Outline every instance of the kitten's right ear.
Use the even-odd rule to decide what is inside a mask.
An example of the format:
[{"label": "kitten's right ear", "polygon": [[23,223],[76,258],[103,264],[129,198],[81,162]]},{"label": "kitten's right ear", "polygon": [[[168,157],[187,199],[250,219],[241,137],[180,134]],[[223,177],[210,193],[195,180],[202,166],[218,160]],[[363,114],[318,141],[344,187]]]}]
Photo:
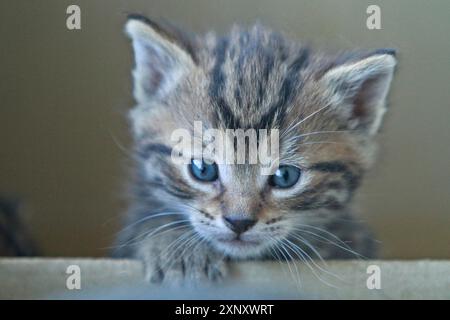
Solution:
[{"label": "kitten's right ear", "polygon": [[135,69],[133,70],[134,84],[134,94],[136,101],[140,104],[144,104],[152,100],[163,98],[173,90],[182,78],[194,68],[195,64],[191,49],[186,39],[182,39],[173,30],[165,29],[154,22],[142,16],[136,15],[130,15],[125,27],[126,32],[131,39],[134,51],[135,61]]}]

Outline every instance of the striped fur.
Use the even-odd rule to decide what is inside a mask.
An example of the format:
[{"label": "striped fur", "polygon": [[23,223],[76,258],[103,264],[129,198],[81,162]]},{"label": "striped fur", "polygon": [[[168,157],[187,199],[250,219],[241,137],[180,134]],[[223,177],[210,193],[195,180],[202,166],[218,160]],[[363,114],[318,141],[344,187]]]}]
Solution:
[{"label": "striped fur", "polygon": [[[194,277],[220,278],[224,271],[223,257],[233,259],[270,257],[271,247],[287,241],[293,244],[285,251],[293,257],[351,258],[356,253],[370,257],[375,255],[375,245],[367,228],[355,219],[350,209],[353,196],[373,161],[375,148],[374,137],[379,128],[395,64],[394,52],[390,50],[348,52],[329,54],[314,50],[260,25],[249,28],[234,26],[228,35],[220,37],[212,33],[202,36],[187,36],[171,27],[167,29],[146,19],[133,16],[125,27],[135,50],[136,65],[134,71],[136,106],[130,113],[137,157],[132,206],[127,216],[127,229],[119,236],[117,256],[137,256],[146,262],[149,279],[155,281]],[[207,185],[191,178],[186,167],[171,163],[170,154],[174,145],[169,138],[175,129],[184,128],[194,133],[193,121],[201,121],[205,129],[280,129],[280,163],[301,168],[302,175],[297,185],[287,190],[272,190],[267,184],[267,177],[261,176],[257,165],[219,165],[220,181]],[[248,231],[248,238],[258,245],[235,248],[220,241],[228,236],[221,218],[231,212],[242,212],[258,219],[258,223]],[[344,249],[335,242],[340,241],[351,248]],[[192,237],[182,238],[191,231]]]}]

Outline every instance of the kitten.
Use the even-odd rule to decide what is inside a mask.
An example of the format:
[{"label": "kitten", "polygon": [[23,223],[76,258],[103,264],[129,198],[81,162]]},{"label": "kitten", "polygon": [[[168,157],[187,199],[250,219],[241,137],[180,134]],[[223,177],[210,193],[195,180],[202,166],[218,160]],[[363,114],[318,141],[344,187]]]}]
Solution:
[{"label": "kitten", "polygon": [[[226,261],[232,259],[328,259],[372,257],[376,254],[376,246],[367,227],[355,219],[350,208],[352,197],[374,158],[375,144],[374,139],[385,111],[385,103],[396,63],[395,52],[389,48],[368,52],[350,52],[331,54],[313,50],[259,25],[246,29],[235,26],[225,38],[211,33],[204,36],[188,35],[175,28],[160,25],[144,17],[132,15],[126,25],[126,31],[132,41],[135,59],[134,80],[134,94],[137,104],[130,114],[137,158],[133,202],[127,216],[127,225],[118,238],[116,256],[140,258],[144,261],[148,280],[156,283],[167,282],[217,280],[226,276]],[[227,129],[279,129],[279,165],[271,176],[262,175],[258,164],[223,164],[194,158],[186,164],[175,164],[171,157],[175,142],[171,140],[172,133],[181,127],[194,134],[194,121],[201,121],[204,128]]]}]

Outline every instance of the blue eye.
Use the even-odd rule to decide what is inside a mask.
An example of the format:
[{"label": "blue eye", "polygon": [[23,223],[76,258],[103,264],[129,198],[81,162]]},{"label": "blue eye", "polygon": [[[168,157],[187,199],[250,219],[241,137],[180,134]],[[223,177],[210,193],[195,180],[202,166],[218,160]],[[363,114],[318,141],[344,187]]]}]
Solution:
[{"label": "blue eye", "polygon": [[300,169],[294,166],[289,166],[285,165],[287,166],[281,166],[276,170],[275,174],[270,177],[269,180],[269,184],[274,187],[279,188],[289,188],[296,184],[300,177],[301,173]]},{"label": "blue eye", "polygon": [[202,160],[196,160],[192,159],[190,164],[189,167],[191,174],[198,180],[206,182],[210,182],[214,181],[218,179],[218,168],[216,164],[215,163],[211,164],[206,163]]}]

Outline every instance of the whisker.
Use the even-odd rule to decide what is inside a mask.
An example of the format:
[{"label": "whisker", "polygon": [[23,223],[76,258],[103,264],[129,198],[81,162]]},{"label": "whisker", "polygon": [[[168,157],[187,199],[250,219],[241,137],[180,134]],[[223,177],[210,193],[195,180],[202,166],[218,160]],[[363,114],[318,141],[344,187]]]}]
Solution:
[{"label": "whisker", "polygon": [[118,235],[122,234],[124,232],[134,226],[140,223],[159,217],[171,216],[178,215],[184,215],[184,213],[180,212],[175,212],[157,211],[156,214],[151,213],[151,214],[145,216],[145,217],[138,220],[129,225],[125,226],[122,230],[118,232]]},{"label": "whisker", "polygon": [[355,131],[353,130],[328,130],[326,131],[320,131],[305,133],[298,135],[290,137],[289,138],[287,141],[289,141],[305,137],[315,135],[322,134],[341,133],[346,133]]},{"label": "whisker", "polygon": [[[149,232],[150,232],[154,229],[149,230],[151,231],[147,231],[131,239],[127,240],[127,242],[121,244],[110,246],[104,247],[101,249],[117,249],[122,248],[128,246],[134,246],[139,244],[146,240],[147,239],[143,239],[139,241],[133,241],[135,240],[141,237],[142,237]],[[190,227],[187,225],[183,225],[176,227],[170,228],[159,233],[155,235],[162,235],[168,232],[180,229]]]},{"label": "whisker", "polygon": [[325,109],[330,107],[331,105],[332,104],[327,104],[327,105],[313,112],[294,125],[290,127],[287,131],[282,134],[282,137],[289,133],[290,132],[298,126],[303,123],[307,120],[320,112]]},{"label": "whisker", "polygon": [[[346,247],[351,250],[351,247],[341,239],[339,237],[327,230],[319,227],[306,224],[299,223],[295,223],[295,226],[310,228],[324,233],[332,237],[336,240],[343,244]],[[295,218],[294,216],[293,218]]]},{"label": "whisker", "polygon": [[325,266],[328,266],[326,262],[320,254],[313,245],[309,243],[306,239],[302,237],[297,234],[293,234],[289,235],[291,236],[302,242],[303,244],[307,245]]},{"label": "whisker", "polygon": [[361,254],[357,252],[352,249],[346,244],[344,242],[345,246],[340,245],[340,244],[330,240],[331,239],[322,236],[310,231],[303,229],[297,228],[296,230],[301,231],[299,232],[310,234],[318,238],[326,241],[326,243],[333,245],[341,249],[354,255],[358,258],[367,260],[368,258]]},{"label": "whisker", "polygon": [[[163,229],[177,224],[190,222],[190,220],[176,220],[178,221],[173,221],[169,223],[167,223],[156,228],[148,230],[133,238],[129,240],[125,243],[117,247],[120,248],[130,245],[135,245],[136,243],[140,243],[144,241],[146,241],[152,237],[159,234],[157,232]],[[139,242],[135,242],[135,241],[141,238],[144,237],[144,239]],[[170,229],[163,231],[165,232],[172,231],[172,229]],[[181,227],[186,227],[189,225],[185,224],[187,225],[185,225]]]},{"label": "whisker", "polygon": [[[323,272],[327,273],[329,273],[321,268],[320,268],[308,254],[298,246],[289,241],[290,240],[284,239],[288,241],[291,245],[288,246],[296,253],[297,253],[298,257],[304,261],[308,267],[319,280],[323,283],[327,285],[336,288],[338,288],[327,281],[323,279],[322,278],[316,271],[312,265],[308,262],[311,261],[314,265],[314,266]],[[337,277],[336,275],[333,276]],[[308,257],[308,259],[305,258]]]},{"label": "whisker", "polygon": [[[324,268],[323,268],[318,264],[315,261],[306,251],[300,248],[300,246],[299,246],[287,239],[285,240],[287,241],[297,248],[302,251],[304,255],[308,257],[313,264],[321,271],[342,281],[342,278],[328,270]],[[325,267],[329,267],[327,263],[325,261],[313,246],[308,243],[304,238],[299,238],[293,235],[291,236],[293,236],[304,244],[306,245],[314,251],[318,256]]]},{"label": "whisker", "polygon": [[[166,269],[167,266],[167,269],[171,268],[176,261],[177,261],[177,257],[176,256],[180,249],[181,250],[188,244],[192,242],[198,235],[195,233],[190,233],[184,237],[183,236],[183,240],[177,243],[176,247],[173,248],[171,252],[167,251],[167,258],[165,258],[165,264],[160,268]],[[180,256],[182,255],[177,255]]]},{"label": "whisker", "polygon": [[324,144],[350,144],[345,142],[329,141],[312,141],[310,142],[303,142],[299,144],[298,145],[298,146],[307,145]]},{"label": "whisker", "polygon": [[[278,240],[274,243],[278,244],[274,247],[275,251],[278,251],[283,257],[288,267],[290,275],[296,284],[297,286],[301,287],[300,280],[300,279],[295,277],[291,264],[289,260],[283,251],[287,252],[282,242]],[[292,260],[292,255],[291,258]]]},{"label": "whisker", "polygon": [[284,267],[285,267],[282,260],[275,249],[276,243],[272,237],[266,237],[268,236],[264,237],[273,243],[268,247],[270,253],[275,260],[280,264],[281,268],[282,269],[285,276],[287,277],[286,271]]},{"label": "whisker", "polygon": [[130,152],[127,148],[122,145],[122,144],[112,132],[113,131],[109,130],[109,134],[117,148],[129,159],[134,161],[138,159],[138,158],[135,154]]},{"label": "whisker", "polygon": [[188,238],[195,234],[195,232],[196,231],[192,230],[189,232],[184,232],[168,245],[164,250],[164,254],[161,254],[162,257],[166,257],[168,255],[172,253],[171,249]]},{"label": "whisker", "polygon": [[[166,268],[170,269],[177,260],[176,256],[178,251],[184,247],[183,251],[177,256],[182,257],[183,257],[188,249],[189,249],[197,244],[203,238],[197,233],[195,233],[183,243],[179,245],[178,246],[172,253],[172,255],[166,260],[169,262],[171,261],[170,265]],[[164,268],[167,266],[165,265],[162,267]]]},{"label": "whisker", "polygon": [[296,284],[297,284],[299,290],[301,288],[300,277],[300,276],[297,265],[294,258],[292,256],[289,252],[285,247],[284,243],[282,241],[281,243],[281,247],[286,253],[289,257],[292,262],[295,268],[297,278],[293,280],[296,280]]}]

